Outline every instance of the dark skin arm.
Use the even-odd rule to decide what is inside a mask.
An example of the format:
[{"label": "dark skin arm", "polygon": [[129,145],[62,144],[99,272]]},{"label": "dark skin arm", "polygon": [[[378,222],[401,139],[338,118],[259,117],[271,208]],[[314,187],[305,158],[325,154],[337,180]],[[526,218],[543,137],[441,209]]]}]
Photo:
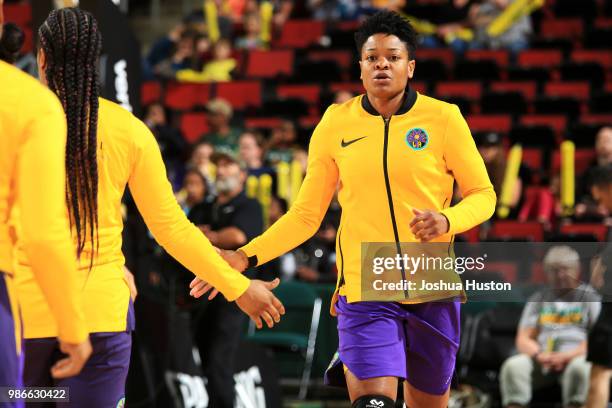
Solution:
[{"label": "dark skin arm", "polygon": [[227,227],[213,232],[208,225],[200,225],[199,227],[215,247],[223,249],[234,249],[242,246],[247,243],[247,238],[243,231],[242,231],[236,227]]}]

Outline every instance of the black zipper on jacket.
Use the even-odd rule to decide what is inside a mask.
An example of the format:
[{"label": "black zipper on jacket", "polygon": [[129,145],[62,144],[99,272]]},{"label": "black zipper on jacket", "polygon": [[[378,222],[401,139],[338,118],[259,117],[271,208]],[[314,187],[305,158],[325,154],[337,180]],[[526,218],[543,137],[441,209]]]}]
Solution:
[{"label": "black zipper on jacket", "polygon": [[[394,208],[390,183],[388,172],[388,149],[389,127],[391,118],[387,119],[383,118],[385,126],[384,129],[383,163],[383,168],[388,202],[390,211],[390,215],[393,229],[397,252],[400,257],[402,257],[402,253]],[[404,262],[400,262],[402,279],[404,282],[406,279],[406,274],[403,263]],[[404,288],[404,295],[407,300],[408,297],[408,290]]]},{"label": "black zipper on jacket", "polygon": [[345,282],[344,275],[344,261],[342,248],[341,243],[341,239],[342,227],[340,227],[338,234],[338,245],[340,254],[341,268],[339,272],[340,276],[339,280],[338,287],[339,288],[343,286]]}]

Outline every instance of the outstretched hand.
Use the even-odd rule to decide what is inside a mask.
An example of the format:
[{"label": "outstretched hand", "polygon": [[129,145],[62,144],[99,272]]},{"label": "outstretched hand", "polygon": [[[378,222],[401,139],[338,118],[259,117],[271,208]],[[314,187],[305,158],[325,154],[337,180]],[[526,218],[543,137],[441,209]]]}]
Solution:
[{"label": "outstretched hand", "polygon": [[[244,272],[248,265],[248,259],[245,253],[240,250],[236,251],[216,249],[217,251],[230,266],[240,272]],[[210,291],[208,298],[208,300],[214,299],[220,293],[213,286],[197,277],[195,277],[190,284],[190,295],[196,298],[199,298]]]}]

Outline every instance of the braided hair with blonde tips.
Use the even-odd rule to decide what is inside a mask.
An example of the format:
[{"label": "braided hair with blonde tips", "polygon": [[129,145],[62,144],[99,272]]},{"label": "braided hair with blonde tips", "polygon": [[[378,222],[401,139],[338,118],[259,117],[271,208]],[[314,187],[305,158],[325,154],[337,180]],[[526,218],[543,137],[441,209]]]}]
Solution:
[{"label": "braided hair with blonde tips", "polygon": [[41,47],[44,52],[46,60],[45,73],[49,88],[57,94],[63,106],[67,121],[67,139],[65,163],[66,167],[66,199],[69,211],[71,225],[76,232],[77,254],[79,259],[87,242],[91,243],[90,269],[93,264],[94,255],[97,250],[98,208],[97,127],[99,102],[98,67],[101,48],[101,35],[96,21],[91,14],[78,8],[64,8],[51,12],[38,31]]}]

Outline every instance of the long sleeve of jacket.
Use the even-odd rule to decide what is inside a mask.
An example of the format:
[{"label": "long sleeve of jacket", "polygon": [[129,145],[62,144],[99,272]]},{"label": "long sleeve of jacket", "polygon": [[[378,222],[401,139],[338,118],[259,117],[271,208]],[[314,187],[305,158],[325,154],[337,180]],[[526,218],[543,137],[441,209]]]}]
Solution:
[{"label": "long sleeve of jacket", "polygon": [[329,206],[338,182],[338,169],[331,155],[327,122],[333,106],[328,109],[313,133],[309,147],[307,171],[296,200],[287,213],[276,222],[263,234],[252,241],[242,248],[247,256],[257,256],[258,264],[263,264],[287,252],[301,244],[316,233]]},{"label": "long sleeve of jacket", "polygon": [[189,221],[175,199],[156,140],[146,126],[138,120],[134,119],[133,129],[136,146],[132,162],[133,166],[129,182],[129,187],[138,208],[151,232],[157,241],[167,252],[198,277],[219,289],[228,300],[233,301],[245,292],[250,283],[246,277],[232,268],[223,260],[203,233]]}]

